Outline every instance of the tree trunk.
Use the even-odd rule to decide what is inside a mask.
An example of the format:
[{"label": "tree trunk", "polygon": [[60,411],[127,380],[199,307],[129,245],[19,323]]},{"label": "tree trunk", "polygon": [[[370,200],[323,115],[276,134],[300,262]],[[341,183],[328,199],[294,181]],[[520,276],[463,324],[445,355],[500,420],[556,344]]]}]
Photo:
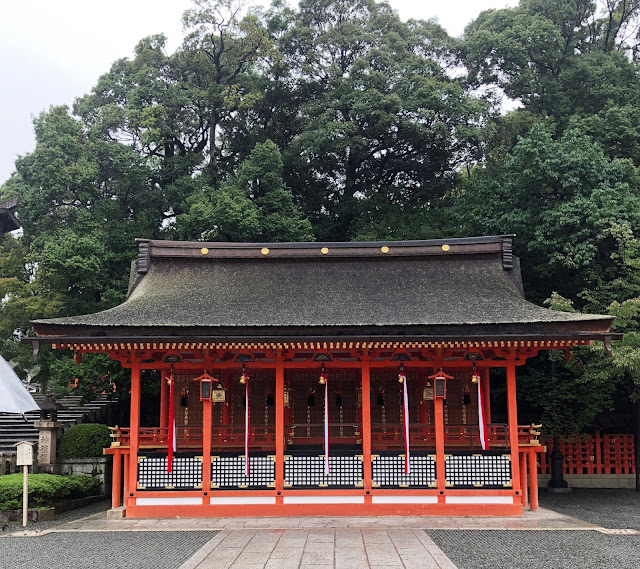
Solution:
[{"label": "tree trunk", "polygon": [[214,111],[211,116],[211,123],[209,133],[209,170],[211,183],[212,187],[216,187],[217,179],[218,159],[216,141],[216,131],[218,119],[218,113]]}]

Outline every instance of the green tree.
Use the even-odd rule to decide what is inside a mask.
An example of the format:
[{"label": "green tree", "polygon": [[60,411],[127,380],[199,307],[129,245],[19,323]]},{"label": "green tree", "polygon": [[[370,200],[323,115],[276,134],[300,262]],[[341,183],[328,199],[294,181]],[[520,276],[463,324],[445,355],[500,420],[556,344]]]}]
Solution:
[{"label": "green tree", "polygon": [[580,302],[580,307],[603,312],[612,300],[623,301],[640,293],[634,263],[630,262],[640,230],[640,181],[636,168],[628,161],[608,158],[598,144],[576,131],[567,131],[556,141],[543,123],[534,125],[526,137],[521,137],[502,163],[476,170],[464,186],[464,192],[455,204],[461,226],[475,233],[517,233],[516,250],[523,260],[523,274],[526,290],[540,303],[555,291],[566,297]]},{"label": "green tree", "polygon": [[640,2],[624,0],[593,1],[589,0],[522,0],[518,7],[484,12],[466,28],[462,51],[472,84],[499,89],[534,114],[551,119],[557,127],[558,136],[567,129],[578,128],[602,145],[607,155],[613,158],[630,158],[640,165],[640,156],[637,146],[637,136],[640,131],[640,117],[637,112],[640,94],[640,76],[637,59],[637,31],[640,24]]},{"label": "green tree", "polygon": [[286,9],[272,13],[269,28],[277,31],[277,45],[289,69],[286,73],[279,67],[276,89],[287,83],[290,87],[289,100],[296,110],[293,124],[298,132],[282,129],[291,140],[283,150],[286,181],[314,226],[314,231],[319,238],[337,240],[358,239],[376,234],[380,238],[393,233],[397,220],[418,217],[412,228],[417,229],[426,214],[455,183],[458,167],[467,161],[479,135],[479,125],[488,108],[484,101],[467,95],[462,80],[448,72],[455,61],[454,43],[438,25],[428,22],[402,22],[388,5],[370,0],[308,0],[300,3],[298,13]]},{"label": "green tree", "polygon": [[64,386],[71,378],[56,373],[55,361],[61,357],[48,350],[42,350],[38,366],[34,369],[28,347],[19,343],[20,337],[31,332],[29,321],[33,319],[99,311],[122,301],[127,289],[127,271],[135,250],[134,237],[156,235],[162,218],[152,200],[148,199],[151,192],[146,169],[134,152],[118,142],[99,138],[79,120],[71,116],[66,107],[53,107],[33,120],[37,143],[34,151],[16,160],[16,172],[0,190],[3,195],[20,195],[20,218],[24,233],[18,238],[7,236],[2,237],[2,274],[0,278],[4,301],[0,306],[2,317],[2,354],[16,364],[18,372],[24,377],[29,369],[35,374],[33,380],[47,383],[50,378]]},{"label": "green tree", "polygon": [[296,241],[313,240],[311,226],[294,203],[292,193],[283,182],[283,162],[277,146],[268,139],[265,143],[256,145],[251,154],[242,164],[235,175],[217,191],[207,187],[189,197],[190,207],[186,214],[178,216],[174,230],[180,237],[207,240],[236,241]]}]

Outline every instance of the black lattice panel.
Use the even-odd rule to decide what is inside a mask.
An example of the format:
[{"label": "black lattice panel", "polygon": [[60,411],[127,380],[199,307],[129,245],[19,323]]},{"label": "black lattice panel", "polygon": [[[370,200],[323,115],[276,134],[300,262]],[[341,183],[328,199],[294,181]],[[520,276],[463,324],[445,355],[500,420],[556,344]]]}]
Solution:
[{"label": "black lattice panel", "polygon": [[363,487],[363,465],[361,456],[329,456],[330,475],[326,476],[324,471],[325,465],[324,455],[309,455],[307,456],[289,456],[285,457],[284,471],[285,485],[293,487],[316,487],[320,486],[335,487]]},{"label": "black lattice panel", "polygon": [[147,490],[172,488],[181,489],[187,489],[200,488],[202,481],[202,462],[200,457],[174,457],[172,464],[172,472],[167,474],[167,456],[162,457],[139,457],[138,466],[138,488]]},{"label": "black lattice panel", "polygon": [[383,455],[383,456],[372,456],[372,476],[374,486],[385,487],[432,487],[436,485],[436,468],[435,457],[431,456],[410,456],[410,473],[406,475],[404,471],[405,463],[405,459],[404,455]]},{"label": "black lattice panel", "polygon": [[250,466],[249,471],[250,475],[246,477],[245,470],[245,460],[244,456],[213,456],[211,466],[211,485],[212,489],[218,488],[222,489],[231,487],[238,488],[264,488],[275,487],[275,462],[273,457],[267,456],[250,456],[249,459]]},{"label": "black lattice panel", "polygon": [[509,455],[450,455],[445,458],[445,478],[448,485],[455,487],[476,487],[503,488],[512,486],[511,463]]}]

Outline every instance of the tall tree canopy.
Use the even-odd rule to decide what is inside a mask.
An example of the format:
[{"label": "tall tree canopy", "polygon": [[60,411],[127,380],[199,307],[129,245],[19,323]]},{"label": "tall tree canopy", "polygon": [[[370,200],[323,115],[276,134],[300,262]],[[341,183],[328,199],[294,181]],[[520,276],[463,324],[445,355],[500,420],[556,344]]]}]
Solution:
[{"label": "tall tree canopy", "polygon": [[[619,314],[628,339],[614,354],[614,365],[605,365],[597,353],[582,349],[568,366],[553,358],[539,362],[530,372],[532,398],[548,401],[543,413],[562,426],[561,409],[575,410],[575,393],[589,401],[583,422],[611,400],[605,385],[623,384],[634,394],[640,381],[637,350],[640,249],[640,101],[639,46],[640,0],[522,0],[517,7],[482,12],[459,39],[450,37],[435,21],[402,21],[387,3],[373,0],[301,0],[295,9],[278,0],[265,9],[248,10],[234,0],[196,0],[184,15],[185,41],[171,54],[164,35],[142,38],[129,58],[118,60],[72,108],[51,107],[35,119],[36,150],[16,160],[16,173],[0,187],[0,199],[21,195],[22,237],[3,236],[0,241],[0,352],[25,369],[30,366],[27,351],[17,343],[33,318],[95,311],[120,303],[127,291],[128,264],[134,255],[134,237],[236,241],[406,239],[516,232],[527,292],[533,300],[559,307]],[[45,352],[39,374],[66,384],[70,367]],[[78,377],[113,374],[110,364],[92,359],[78,369]],[[557,377],[562,377],[566,388],[549,397]],[[496,102],[505,95],[512,110],[500,112]]]}]

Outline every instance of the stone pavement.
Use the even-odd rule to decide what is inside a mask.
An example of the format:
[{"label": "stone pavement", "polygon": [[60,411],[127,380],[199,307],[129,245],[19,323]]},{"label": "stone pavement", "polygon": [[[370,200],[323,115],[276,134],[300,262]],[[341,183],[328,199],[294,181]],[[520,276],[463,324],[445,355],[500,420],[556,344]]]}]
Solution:
[{"label": "stone pavement", "polygon": [[429,569],[455,569],[455,567],[422,529],[325,528],[299,528],[278,530],[236,529],[223,530],[190,559],[179,569],[225,569],[230,568],[259,569],[297,569],[302,566],[317,569],[365,569],[371,567],[399,568],[410,567]]},{"label": "stone pavement", "polygon": [[42,531],[32,530],[13,532],[13,536],[60,534],[131,532],[217,532],[181,565],[180,569],[275,568],[350,569],[362,569],[371,567],[437,569],[456,569],[455,565],[424,530],[508,531],[523,530],[538,532],[546,530],[561,531],[592,531],[599,528],[595,525],[546,509],[535,512],[526,512],[522,518],[376,517],[213,518],[139,519],[108,520],[104,511]]},{"label": "stone pavement", "polygon": [[269,569],[344,567],[354,569],[373,567],[472,569],[599,569],[606,567],[637,569],[640,556],[640,494],[626,490],[575,490],[571,495],[540,494],[543,508],[536,512],[526,511],[522,518],[381,517],[245,518],[133,519],[107,520],[106,505],[93,506],[59,521],[32,525],[25,532],[18,526],[10,526],[0,539],[0,569],[43,566],[52,569],[80,569],[105,565],[113,569],[226,569],[232,567]]}]

